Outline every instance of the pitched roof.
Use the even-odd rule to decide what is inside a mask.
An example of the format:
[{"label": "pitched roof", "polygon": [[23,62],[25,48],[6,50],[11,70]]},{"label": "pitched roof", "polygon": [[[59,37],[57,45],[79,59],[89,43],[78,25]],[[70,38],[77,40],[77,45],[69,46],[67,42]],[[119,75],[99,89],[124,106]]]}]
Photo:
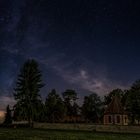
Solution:
[{"label": "pitched roof", "polygon": [[104,114],[124,114],[124,110],[120,100],[117,96],[114,96],[112,99],[112,100],[105,110]]}]

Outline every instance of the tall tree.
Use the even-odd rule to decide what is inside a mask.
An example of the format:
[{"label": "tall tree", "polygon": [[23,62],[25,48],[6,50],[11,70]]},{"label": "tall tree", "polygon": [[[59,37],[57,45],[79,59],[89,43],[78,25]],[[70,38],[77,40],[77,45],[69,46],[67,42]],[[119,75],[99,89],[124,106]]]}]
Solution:
[{"label": "tall tree", "polygon": [[36,102],[36,107],[38,108],[36,108],[38,111],[35,116],[34,120],[37,122],[46,122],[47,118],[46,108],[44,103],[40,100],[38,100],[37,104]]},{"label": "tall tree", "polygon": [[60,96],[58,95],[60,94],[57,94],[55,89],[53,89],[48,95],[46,99],[45,105],[46,107],[47,116],[47,120],[50,122],[61,122],[63,120],[66,110],[65,106]]},{"label": "tall tree", "polygon": [[137,121],[140,122],[140,80],[138,80],[135,82],[134,83],[131,88],[128,92],[128,94],[126,102],[126,108],[129,113],[130,119],[132,124],[136,123],[135,122],[135,120],[139,120]]},{"label": "tall tree", "polygon": [[72,115],[75,116],[76,116],[80,114],[80,109],[79,105],[75,102],[72,107]]},{"label": "tall tree", "polygon": [[31,126],[36,115],[39,110],[37,110],[37,107],[38,103],[41,99],[40,94],[39,95],[40,90],[44,85],[42,83],[41,77],[42,75],[38,67],[38,63],[35,60],[31,59],[30,61],[30,59],[26,61],[20,71],[20,74],[18,75],[16,87],[14,91],[14,95],[16,102],[18,103],[14,106],[20,108],[20,113],[21,111],[23,115],[24,113],[25,119],[26,117],[28,121],[30,126]]},{"label": "tall tree", "polygon": [[66,101],[73,104],[78,98],[77,97],[77,93],[74,91],[76,90],[68,89],[66,91],[62,93],[62,95],[65,101]]},{"label": "tall tree", "polygon": [[8,105],[6,109],[6,111],[4,123],[5,125],[9,125],[12,124],[12,118],[11,111],[9,105]]},{"label": "tall tree", "polygon": [[76,102],[77,98],[78,100],[77,96],[77,92],[76,94],[75,90],[67,89],[66,91],[62,93],[62,94],[66,108],[67,108],[67,115],[69,116],[73,116],[78,113],[74,112],[78,110],[78,106]]},{"label": "tall tree", "polygon": [[82,107],[82,114],[87,121],[90,121],[95,123],[96,122],[100,120],[102,108],[102,103],[100,97],[95,93],[90,94],[92,95],[86,96],[84,97],[84,101]]}]

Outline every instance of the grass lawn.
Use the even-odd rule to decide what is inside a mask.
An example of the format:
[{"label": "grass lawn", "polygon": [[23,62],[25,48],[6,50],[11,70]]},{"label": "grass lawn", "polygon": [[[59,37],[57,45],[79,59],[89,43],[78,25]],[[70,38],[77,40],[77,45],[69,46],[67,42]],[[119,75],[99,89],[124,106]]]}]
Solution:
[{"label": "grass lawn", "polygon": [[0,128],[0,140],[140,140],[140,135],[126,134],[119,134],[103,133],[99,133],[83,131],[79,131],[61,130],[56,130],[38,129],[16,129]]}]

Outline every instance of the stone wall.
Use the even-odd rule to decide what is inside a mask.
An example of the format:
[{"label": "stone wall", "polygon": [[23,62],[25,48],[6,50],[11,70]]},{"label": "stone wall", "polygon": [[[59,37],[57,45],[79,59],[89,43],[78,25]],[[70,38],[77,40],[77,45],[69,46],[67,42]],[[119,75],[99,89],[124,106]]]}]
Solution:
[{"label": "stone wall", "polygon": [[140,126],[125,126],[111,125],[96,125],[96,131],[99,132],[106,132],[121,133],[133,133],[140,134]]},{"label": "stone wall", "polygon": [[101,132],[122,133],[131,133],[140,134],[140,126],[129,126],[113,125],[103,125],[87,124],[72,124],[60,123],[62,124],[58,123],[35,123],[34,126],[36,128],[52,129],[65,130],[82,130],[86,131]]}]

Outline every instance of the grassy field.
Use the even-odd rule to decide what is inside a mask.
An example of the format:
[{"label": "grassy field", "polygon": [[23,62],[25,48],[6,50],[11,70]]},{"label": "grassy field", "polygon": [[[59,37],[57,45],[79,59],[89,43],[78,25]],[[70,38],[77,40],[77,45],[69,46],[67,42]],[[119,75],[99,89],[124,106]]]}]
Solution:
[{"label": "grassy field", "polygon": [[140,135],[124,134],[120,134],[102,133],[97,133],[85,131],[76,131],[68,130],[70,131],[64,130],[59,131],[61,130],[56,130],[38,129],[14,129],[0,128],[0,140],[140,140]]}]

